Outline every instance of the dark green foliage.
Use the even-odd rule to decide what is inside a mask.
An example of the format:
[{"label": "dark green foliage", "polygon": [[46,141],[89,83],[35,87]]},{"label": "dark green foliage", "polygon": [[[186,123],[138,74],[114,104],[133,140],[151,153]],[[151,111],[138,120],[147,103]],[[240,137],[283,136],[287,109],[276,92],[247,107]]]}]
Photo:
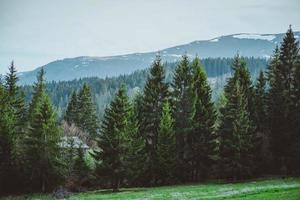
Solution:
[{"label": "dark green foliage", "polygon": [[251,119],[251,112],[253,112],[248,104],[251,103],[249,94],[251,90],[251,82],[249,74],[246,69],[245,64],[237,55],[233,64],[234,73],[233,77],[229,79],[225,89],[226,104],[221,111],[221,123],[219,128],[219,132],[221,141],[220,149],[221,165],[221,174],[223,177],[235,180],[251,177],[255,168],[254,163],[254,150],[255,146],[254,139],[254,132],[255,128]]},{"label": "dark green foliage", "polygon": [[63,170],[63,163],[61,157],[61,152],[59,144],[60,140],[60,132],[56,124],[55,114],[49,99],[45,92],[43,78],[44,73],[43,70],[39,73],[37,82],[35,85],[34,96],[31,104],[29,129],[24,139],[23,143],[25,162],[24,162],[26,173],[26,179],[31,190],[38,191],[51,191],[62,179],[64,175]]},{"label": "dark green foliage", "polygon": [[126,174],[125,164],[126,152],[126,139],[128,128],[128,120],[130,112],[130,106],[126,91],[124,86],[121,86],[114,99],[111,103],[107,108],[105,112],[104,119],[102,123],[101,130],[99,135],[97,135],[97,143],[99,150],[97,150],[92,154],[94,158],[98,161],[96,172],[99,176],[107,179],[111,186],[114,190],[118,190],[119,187]]},{"label": "dark green foliage", "polygon": [[77,114],[78,120],[77,125],[81,130],[86,131],[89,135],[90,139],[91,139],[95,138],[98,129],[97,122],[96,109],[93,103],[90,87],[86,84],[85,83],[80,91],[79,90],[77,106],[76,105],[75,106],[75,110],[77,108]]},{"label": "dark green foliage", "polygon": [[64,120],[70,124],[74,123],[75,124],[81,123],[80,122],[79,117],[79,113],[78,102],[77,95],[75,91],[73,91],[70,101],[67,106],[66,112],[64,118]]},{"label": "dark green foliage", "polygon": [[157,164],[159,167],[159,183],[162,184],[169,184],[175,181],[177,179],[174,177],[175,159],[175,155],[176,157],[175,150],[175,137],[174,124],[174,120],[172,117],[172,111],[169,102],[165,102],[162,109],[162,113],[160,123],[158,134],[157,147],[158,162]]},{"label": "dark green foliage", "polygon": [[270,149],[269,151],[270,145],[270,140],[268,126],[267,104],[266,81],[267,81],[264,75],[263,71],[261,71],[259,76],[256,82],[255,89],[255,117],[254,122],[256,126],[256,132],[255,145],[256,145],[255,149],[257,170],[257,174],[262,174],[266,172],[270,167],[271,160]]},{"label": "dark green foliage", "polygon": [[190,159],[192,175],[192,180],[198,180],[208,178],[209,172],[213,169],[213,165],[216,160],[218,155],[217,148],[217,136],[215,130],[216,114],[213,101],[212,101],[211,90],[203,67],[198,56],[193,61],[192,65],[193,73],[192,81],[192,85],[194,104],[194,112],[192,118],[192,130],[189,136],[191,143],[190,145],[192,150]]},{"label": "dark green foliage", "polygon": [[176,142],[176,155],[177,163],[176,170],[177,176],[181,181],[188,180],[189,178],[190,167],[186,163],[190,164],[189,161],[191,153],[190,137],[189,136],[191,132],[191,119],[193,112],[193,106],[192,81],[192,70],[189,64],[188,56],[183,55],[180,62],[175,70],[173,85],[174,116],[175,120]]},{"label": "dark green foliage", "polygon": [[150,186],[154,184],[158,181],[157,173],[158,175],[159,166],[157,165],[158,161],[157,148],[157,140],[163,103],[165,102],[168,96],[168,87],[165,81],[165,75],[164,66],[162,65],[160,56],[157,56],[150,69],[150,74],[147,80],[145,85],[141,109],[140,133],[142,133],[145,139],[146,147],[146,153],[145,170],[145,178]]},{"label": "dark green foliage", "polygon": [[[6,105],[9,103],[8,99],[8,95],[4,88],[2,84],[0,86],[0,178],[1,176],[0,183],[0,189],[1,187],[0,193],[3,192],[9,192],[11,186],[14,179],[11,177],[14,173],[12,169],[14,167],[13,158],[13,145],[14,139],[13,141],[14,135],[13,129],[14,121],[14,117],[12,109],[8,106]],[[10,178],[12,178],[12,181],[10,181]]]},{"label": "dark green foliage", "polygon": [[294,154],[299,146],[299,113],[296,93],[295,91],[299,90],[299,85],[297,85],[297,80],[299,68],[299,42],[296,41],[292,30],[290,26],[285,36],[279,50],[277,48],[268,69],[268,77],[270,86],[270,90],[268,96],[268,107],[271,138],[271,149],[274,156],[274,167],[277,172],[285,173],[289,172],[292,173],[298,170],[295,166],[299,166],[299,154]]},{"label": "dark green foliage", "polygon": [[146,146],[144,135],[140,131],[140,125],[142,114],[142,93],[137,93],[134,98],[133,103],[130,110],[129,117],[128,125],[127,130],[128,128],[126,139],[127,146],[126,147],[126,153],[125,157],[126,169],[127,180],[129,185],[139,186],[142,185],[146,185],[144,177],[145,173],[145,169],[146,151],[145,144]]},{"label": "dark green foliage", "polygon": [[74,161],[73,172],[73,176],[75,180],[74,180],[76,187],[80,189],[82,187],[83,187],[86,182],[88,182],[90,169],[89,168],[85,160],[85,154],[84,150],[80,145],[78,149],[77,147],[77,153]]},{"label": "dark green foliage", "polygon": [[248,178],[252,175],[253,169],[253,162],[254,157],[252,150],[253,146],[252,141],[253,128],[251,126],[250,116],[247,110],[247,100],[243,93],[243,89],[241,87],[239,82],[236,82],[236,84],[232,90],[231,94],[226,96],[228,101],[223,111],[223,115],[222,122],[220,127],[221,147],[220,145],[221,168],[221,176],[232,180],[236,180]]},{"label": "dark green foliage", "polygon": [[[94,94],[97,113],[97,118],[102,119],[105,108],[109,104],[121,83],[125,84],[129,95],[132,96],[137,89],[143,90],[148,75],[149,69],[144,70],[140,70],[128,75],[121,75],[117,77],[105,78],[98,78],[94,77],[90,78],[84,78],[70,81],[50,82],[46,83],[46,90],[50,97],[57,111],[59,119],[62,119],[73,91],[78,91],[78,88],[82,88],[84,83],[88,84],[91,88],[91,92]],[[201,60],[202,64],[203,64],[208,77],[217,79],[214,85],[212,85],[212,96],[215,101],[222,91],[225,84],[225,79],[221,77],[224,76],[232,72],[231,66],[232,58],[206,58]],[[250,58],[244,58],[246,62],[251,75],[255,79],[258,75],[259,71],[265,69],[268,61],[267,59],[248,57]],[[166,75],[166,81],[171,84],[173,77],[173,73],[178,63],[177,61],[173,63],[166,63],[165,67]],[[30,101],[32,97],[32,86],[28,85],[23,87],[26,98],[26,102]]]},{"label": "dark green foliage", "polygon": [[33,116],[37,107],[38,107],[38,103],[40,102],[42,97],[43,97],[43,93],[45,92],[45,79],[44,81],[45,72],[43,68],[38,72],[37,78],[37,82],[33,84],[33,92],[31,101],[29,104],[28,118],[29,122],[32,122],[33,118]]},{"label": "dark green foliage", "polygon": [[18,190],[20,186],[20,174],[19,172],[20,168],[19,161],[20,157],[19,152],[19,144],[20,140],[23,135],[24,131],[25,118],[26,112],[24,102],[23,94],[20,88],[17,84],[18,79],[16,74],[16,69],[13,62],[9,68],[9,73],[5,77],[5,81],[3,86],[0,82],[0,148],[0,188],[5,192],[10,192]]},{"label": "dark green foliage", "polygon": [[265,132],[267,129],[267,110],[266,83],[266,79],[264,75],[263,71],[261,71],[257,80],[255,87],[255,108],[256,106],[255,121],[256,127],[258,132],[265,133]]}]

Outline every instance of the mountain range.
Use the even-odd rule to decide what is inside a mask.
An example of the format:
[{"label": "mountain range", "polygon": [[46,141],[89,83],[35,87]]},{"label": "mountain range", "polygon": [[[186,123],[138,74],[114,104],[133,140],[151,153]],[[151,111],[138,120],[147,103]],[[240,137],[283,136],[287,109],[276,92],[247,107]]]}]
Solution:
[{"label": "mountain range", "polygon": [[[37,68],[35,70],[19,73],[20,84],[31,84],[35,81],[37,72],[43,67],[46,71],[46,81],[64,81],[88,77],[99,77],[101,78],[117,76],[123,74],[129,74],[137,70],[148,68],[155,57],[159,52],[164,62],[177,62],[184,53],[191,57],[197,55],[202,58],[232,57],[238,53],[242,56],[249,57],[269,58],[272,54],[275,46],[280,44],[284,35],[283,33],[277,34],[259,34],[241,33],[218,37],[210,40],[201,40],[156,51],[144,53],[136,53],[116,56],[104,57],[94,57],[84,56],[53,61],[43,66]],[[300,39],[300,32],[294,32],[295,38]]]}]

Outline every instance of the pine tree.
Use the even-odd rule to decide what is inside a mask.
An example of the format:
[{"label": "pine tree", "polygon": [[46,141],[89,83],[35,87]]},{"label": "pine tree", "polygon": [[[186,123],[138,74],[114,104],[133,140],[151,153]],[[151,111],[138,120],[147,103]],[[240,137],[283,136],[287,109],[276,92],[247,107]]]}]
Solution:
[{"label": "pine tree", "polygon": [[265,133],[266,129],[267,114],[266,96],[266,79],[264,75],[263,71],[260,71],[259,78],[258,76],[257,82],[255,86],[255,97],[256,113],[255,121],[256,127],[258,132]]},{"label": "pine tree", "polygon": [[12,185],[12,181],[15,181],[12,177],[14,173],[15,172],[11,169],[14,167],[13,158],[13,131],[14,119],[13,111],[12,111],[10,106],[9,105],[9,97],[7,93],[2,84],[0,84],[0,178],[1,176],[0,183],[0,193],[10,192],[11,187]]},{"label": "pine tree", "polygon": [[293,171],[294,167],[293,155],[291,154],[295,150],[290,150],[298,135],[299,130],[297,128],[297,119],[295,97],[294,92],[296,87],[293,84],[299,61],[299,42],[296,41],[292,30],[290,26],[285,36],[279,50],[276,50],[269,67],[268,77],[269,79],[270,88],[268,96],[268,108],[271,138],[271,149],[274,156],[274,162],[275,170],[285,173]]},{"label": "pine tree", "polygon": [[177,164],[176,169],[177,173],[177,177],[182,181],[190,179],[191,174],[190,163],[186,163],[191,159],[191,149],[190,141],[188,141],[191,130],[191,119],[193,112],[192,80],[192,72],[187,55],[183,55],[181,60],[175,70],[173,84],[173,95],[175,123],[176,139],[176,154]]},{"label": "pine tree", "polygon": [[150,70],[150,74],[147,79],[144,89],[142,104],[142,113],[140,125],[140,130],[144,135],[145,140],[146,144],[146,149],[147,159],[144,164],[146,168],[145,171],[145,178],[150,186],[156,184],[158,177],[157,178],[159,168],[158,164],[157,145],[157,140],[160,121],[162,110],[163,103],[168,97],[168,86],[165,82],[165,75],[164,66],[162,65],[160,56],[157,56]]},{"label": "pine tree", "polygon": [[126,172],[126,176],[128,180],[129,185],[137,186],[146,185],[145,179],[143,176],[146,174],[145,169],[145,165],[144,165],[146,158],[145,138],[142,136],[144,136],[140,130],[140,125],[142,114],[142,93],[137,93],[134,98],[133,103],[130,109],[126,140],[126,151],[125,158]]},{"label": "pine tree", "polygon": [[10,66],[9,68],[9,72],[5,77],[5,86],[7,91],[9,95],[9,96],[13,96],[17,95],[19,89],[16,83],[17,83],[18,79],[17,75],[17,71],[14,65],[14,62],[12,61]]},{"label": "pine tree", "polygon": [[212,102],[211,91],[204,69],[198,57],[193,60],[192,67],[193,71],[192,84],[194,103],[194,112],[192,118],[192,131],[190,135],[191,145],[192,150],[190,162],[192,163],[192,179],[195,180],[206,178],[213,167],[214,162],[217,158],[217,139],[215,131],[216,113],[214,107],[214,103]]},{"label": "pine tree", "polygon": [[256,126],[256,130],[255,147],[256,155],[257,174],[261,174],[268,171],[269,167],[270,159],[269,159],[271,156],[269,150],[269,136],[268,125],[267,120],[268,122],[267,113],[267,102],[266,83],[266,79],[263,71],[260,71],[259,77],[257,79],[255,87],[255,118],[254,122]]},{"label": "pine tree", "polygon": [[75,91],[73,91],[70,101],[68,104],[64,118],[64,120],[68,122],[69,124],[73,124],[72,123],[76,124],[80,123],[79,118],[78,120],[79,115],[78,110],[78,104],[77,95]]},{"label": "pine tree", "polygon": [[294,141],[290,148],[291,160],[292,165],[290,165],[295,174],[299,175],[300,173],[300,136],[299,132],[300,128],[300,122],[299,124],[300,118],[300,54],[299,57],[298,63],[296,66],[293,84],[293,101],[294,109],[293,107],[294,112],[293,115],[295,119],[294,122],[295,122],[293,126],[294,129],[293,134],[292,141]]},{"label": "pine tree", "polygon": [[11,108],[13,112],[14,116],[14,128],[10,131],[13,131],[13,137],[15,148],[14,146],[15,150],[17,144],[21,138],[25,131],[26,115],[25,97],[24,93],[21,89],[17,84],[18,79],[17,75],[17,71],[14,65],[14,62],[12,62],[9,68],[9,72],[5,77],[5,88],[7,92],[8,98],[8,104]]},{"label": "pine tree", "polygon": [[88,133],[90,137],[89,139],[93,139],[96,135],[98,130],[97,122],[98,120],[96,114],[96,109],[92,99],[92,96],[90,87],[86,84],[84,84],[78,95],[78,107],[77,111],[78,115],[78,121],[77,126]]},{"label": "pine tree", "polygon": [[106,178],[111,184],[114,191],[117,191],[123,179],[126,174],[125,163],[125,157],[126,143],[125,136],[127,135],[128,127],[128,123],[130,104],[126,92],[125,87],[121,86],[116,95],[114,99],[107,108],[105,112],[103,123],[101,129],[101,134],[97,135],[97,144],[100,150],[96,151],[92,154],[94,158],[98,161],[96,173],[100,176]]},{"label": "pine tree", "polygon": [[0,171],[2,178],[3,184],[2,188],[7,192],[12,192],[13,190],[17,190],[20,185],[19,174],[19,167],[17,164],[20,158],[19,153],[19,148],[18,144],[20,139],[24,132],[25,116],[24,96],[17,84],[18,79],[16,73],[17,72],[13,62],[12,62],[9,68],[9,72],[5,77],[5,81],[4,86],[1,85],[1,109],[3,113],[1,113],[2,116],[0,120],[1,122],[0,134],[1,140],[0,148],[2,153],[0,153],[2,158],[0,162]]},{"label": "pine tree", "polygon": [[174,124],[174,120],[172,117],[172,111],[169,102],[165,102],[162,109],[162,113],[158,134],[157,148],[158,160],[158,166],[160,167],[159,180],[162,184],[169,184],[173,182],[174,182],[174,178],[175,158],[175,137]]},{"label": "pine tree", "polygon": [[45,192],[54,188],[61,180],[63,176],[63,163],[61,157],[61,150],[59,145],[60,141],[60,131],[56,124],[55,114],[49,99],[45,92],[43,78],[44,73],[43,70],[38,73],[38,81],[34,87],[34,95],[31,104],[30,123],[29,130],[24,139],[25,164],[26,168],[28,184],[32,190]]},{"label": "pine tree", "polygon": [[249,104],[253,103],[250,96],[252,87],[249,72],[247,71],[245,63],[237,56],[234,60],[233,67],[234,72],[233,77],[229,79],[225,88],[225,93],[226,103],[221,112],[221,121],[219,129],[219,133],[221,141],[220,147],[221,167],[221,176],[236,180],[251,177],[255,168],[254,162],[255,148],[254,132],[255,128],[251,115],[254,116],[254,112]]},{"label": "pine tree", "polygon": [[33,96],[31,101],[29,105],[28,116],[28,121],[31,122],[32,122],[33,118],[33,116],[37,107],[39,102],[40,102],[42,97],[45,90],[45,83],[44,75],[45,77],[45,72],[43,68],[41,68],[37,75],[37,81],[33,86],[33,92],[32,96]]},{"label": "pine tree", "polygon": [[227,103],[222,113],[222,121],[220,129],[221,144],[220,148],[221,166],[222,170],[221,172],[223,177],[233,180],[236,180],[248,178],[252,176],[253,168],[253,163],[254,157],[252,149],[252,140],[253,128],[251,125],[250,115],[247,109],[247,100],[243,93],[243,89],[238,81],[234,87],[235,88],[231,88],[232,92],[226,95]]}]

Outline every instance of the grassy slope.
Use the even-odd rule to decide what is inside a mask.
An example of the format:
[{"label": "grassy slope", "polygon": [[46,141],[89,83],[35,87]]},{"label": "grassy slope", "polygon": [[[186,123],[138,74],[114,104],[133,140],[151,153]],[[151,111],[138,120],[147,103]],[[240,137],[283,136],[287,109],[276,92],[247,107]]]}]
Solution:
[{"label": "grassy slope", "polygon": [[[266,180],[232,184],[212,184],[214,183],[206,184],[191,185],[177,186],[173,186],[150,188],[139,188],[123,189],[117,193],[111,193],[110,191],[106,190],[90,192],[77,194],[69,199],[79,200],[81,199],[88,200],[97,200],[138,199],[156,200],[161,199],[183,200],[184,199],[232,199],[237,200],[241,199],[252,200],[257,199],[272,200],[276,199],[293,200],[300,200],[300,179],[293,179],[284,179]],[[40,199],[44,200],[49,199],[53,199],[49,196],[33,195],[26,199]],[[8,199],[24,199],[24,197],[20,197],[18,198],[5,198]]]}]

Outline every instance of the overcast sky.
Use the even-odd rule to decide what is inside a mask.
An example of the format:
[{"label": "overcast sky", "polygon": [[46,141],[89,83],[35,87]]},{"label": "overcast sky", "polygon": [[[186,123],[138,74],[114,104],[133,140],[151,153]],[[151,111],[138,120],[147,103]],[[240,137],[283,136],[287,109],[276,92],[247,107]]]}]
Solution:
[{"label": "overcast sky", "polygon": [[300,30],[300,0],[166,0],[0,0],[0,73],[4,72],[13,58],[19,71],[29,70],[45,64],[51,61],[67,57],[86,56],[104,56],[140,52],[152,51],[197,40],[210,39],[222,35],[245,32],[254,33],[276,33],[285,32],[289,24],[293,25],[294,30]]}]

